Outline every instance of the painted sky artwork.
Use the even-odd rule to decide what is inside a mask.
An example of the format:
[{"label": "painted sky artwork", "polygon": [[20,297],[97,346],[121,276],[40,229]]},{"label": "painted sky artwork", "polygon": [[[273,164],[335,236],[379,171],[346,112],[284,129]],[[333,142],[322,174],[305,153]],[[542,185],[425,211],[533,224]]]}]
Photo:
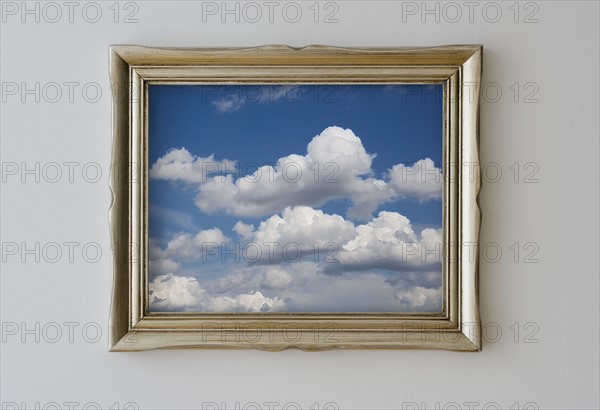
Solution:
[{"label": "painted sky artwork", "polygon": [[441,84],[281,85],[155,85],[149,85],[149,299],[151,312],[439,312],[442,308],[442,164],[443,90]]}]

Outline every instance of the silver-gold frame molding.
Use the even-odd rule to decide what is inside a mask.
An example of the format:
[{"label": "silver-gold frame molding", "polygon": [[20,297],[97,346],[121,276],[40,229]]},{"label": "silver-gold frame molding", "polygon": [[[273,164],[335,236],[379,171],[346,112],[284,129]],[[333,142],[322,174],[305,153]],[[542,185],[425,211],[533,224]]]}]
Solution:
[{"label": "silver-gold frame molding", "polygon": [[[352,349],[442,349],[462,351],[481,351],[481,326],[478,308],[477,249],[481,216],[477,200],[480,184],[478,145],[479,99],[482,64],[482,45],[457,45],[426,48],[368,48],[362,49],[313,46],[298,48],[283,46],[266,46],[253,48],[201,49],[164,48],[119,45],[110,47],[110,73],[113,90],[113,171],[110,183],[113,197],[110,213],[111,238],[114,251],[112,302],[110,316],[109,347],[111,351],[134,351],[158,348],[253,348],[276,351],[288,348],[298,348],[311,351],[337,348]],[[444,257],[442,263],[443,287],[443,312],[434,314],[364,313],[267,313],[263,314],[213,313],[150,313],[148,306],[148,84],[255,84],[284,83],[361,84],[442,83],[444,88],[443,185],[443,221]]]}]

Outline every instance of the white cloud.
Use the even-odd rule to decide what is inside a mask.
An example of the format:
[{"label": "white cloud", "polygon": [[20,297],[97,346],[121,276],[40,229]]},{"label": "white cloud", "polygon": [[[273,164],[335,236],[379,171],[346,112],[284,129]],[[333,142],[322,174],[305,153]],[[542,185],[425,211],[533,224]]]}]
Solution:
[{"label": "white cloud", "polygon": [[352,197],[353,205],[348,211],[348,215],[359,220],[368,220],[381,204],[399,199],[414,198],[421,202],[432,199],[438,199],[442,197],[443,176],[440,168],[437,168],[431,158],[425,158],[410,165],[398,164],[393,166],[386,174],[388,181],[377,179],[360,180],[355,182],[357,188]]},{"label": "white cloud", "polygon": [[161,274],[175,272],[179,270],[181,266],[178,262],[168,258],[158,258],[156,259],[150,259],[149,265],[150,275],[155,276]]},{"label": "white cloud", "polygon": [[149,262],[149,272],[150,276],[154,276],[167,273],[174,272],[180,269],[181,265],[177,262],[172,259],[157,245],[155,240],[150,239],[148,244]]},{"label": "white cloud", "polygon": [[442,289],[441,287],[435,288],[427,288],[420,286],[412,286],[404,288],[396,289],[393,296],[398,299],[403,310],[408,311],[441,311],[442,307],[442,294],[441,296]]},{"label": "white cloud", "polygon": [[323,270],[333,272],[344,270],[384,269],[396,271],[425,271],[441,265],[442,247],[441,229],[424,229],[419,236],[414,231],[408,218],[396,212],[381,211],[376,218],[367,223],[356,227],[356,235],[352,240],[342,245],[341,250],[337,256],[340,264],[324,264]]},{"label": "white cloud", "polygon": [[[441,311],[441,274],[437,273],[408,273],[404,272],[386,273],[366,271],[352,272],[338,276],[322,275],[314,262],[302,262],[279,268],[292,278],[292,282],[284,287],[277,288],[276,292],[286,301],[285,312],[382,312]],[[258,266],[246,274],[267,277],[268,272],[261,271]],[[260,290],[265,294],[274,291],[262,281]],[[438,279],[428,283],[421,279],[425,276]],[[235,291],[246,291],[242,288]]]},{"label": "white cloud", "polygon": [[291,274],[284,269],[280,267],[268,267],[261,283],[262,286],[273,289],[285,289],[289,287],[292,283],[294,279]]},{"label": "white cloud", "polygon": [[242,238],[247,239],[251,237],[254,231],[254,225],[250,224],[246,224],[241,221],[238,221],[234,226],[232,230],[237,234],[242,237]]},{"label": "white cloud", "polygon": [[[356,225],[338,215],[332,215],[307,207],[285,208],[281,215],[275,215],[260,223],[247,239],[265,249],[270,245],[271,253],[265,252],[259,263],[233,263],[233,256],[225,266],[217,262],[207,265],[201,259],[204,244],[226,243],[230,240],[218,228],[201,231],[195,234],[181,233],[174,235],[163,250],[151,240],[149,245],[153,309],[159,310],[233,311],[238,312],[265,311],[438,311],[441,303],[441,229],[425,228],[417,235],[408,219],[399,213],[383,211],[366,224]],[[303,258],[290,261],[280,256],[288,243],[305,253]],[[248,233],[248,225],[240,223],[237,230]],[[227,274],[214,274],[225,267]],[[315,258],[314,249],[319,249],[320,258]],[[192,276],[200,278],[202,286]]]},{"label": "white cloud", "polygon": [[306,156],[292,154],[278,159],[274,166],[264,165],[251,174],[235,179],[236,162],[228,160],[216,161],[213,154],[205,158],[193,156],[184,148],[170,150],[153,164],[150,170],[150,178],[184,182],[197,186],[196,206],[205,213],[223,212],[240,217],[251,217],[271,215],[289,206],[303,205],[315,207],[323,205],[332,199],[349,198],[353,204],[348,210],[348,216],[360,220],[368,221],[381,204],[399,199],[414,198],[421,201],[442,197],[442,173],[428,157],[410,165],[396,164],[384,175],[387,180],[374,178],[371,166],[374,156],[368,153],[359,138],[349,129],[333,126],[325,129],[308,144]]},{"label": "white cloud", "polygon": [[259,168],[252,174],[235,180],[230,173],[227,178],[217,177],[211,178],[199,187],[196,205],[206,213],[221,211],[238,216],[263,216],[278,212],[289,206],[297,205],[320,206],[332,199],[357,197],[361,195],[366,196],[365,191],[371,192],[380,190],[383,181],[378,184],[375,179],[361,177],[372,173],[371,164],[373,156],[367,153],[360,139],[351,130],[338,127],[330,127],[312,139],[307,148],[307,155],[303,156],[294,154],[280,158],[274,166],[265,165]]},{"label": "white cloud", "polygon": [[229,296],[212,294],[206,291],[195,278],[167,274],[156,277],[149,285],[150,306],[152,311],[187,311],[210,312],[266,312],[282,310],[285,306],[285,301],[279,298],[272,298],[264,296],[260,291],[256,291]]},{"label": "white cloud", "polygon": [[294,244],[305,250],[318,246],[322,247],[329,243],[345,243],[353,238],[355,230],[352,222],[344,220],[342,216],[325,214],[322,210],[318,210],[305,206],[298,206],[285,208],[281,215],[274,215],[266,220],[261,222],[253,238],[255,242],[265,249],[268,244],[277,244],[280,249],[288,244]]},{"label": "white cloud", "polygon": [[161,275],[155,278],[149,285],[149,290],[150,304],[153,310],[176,310],[183,311],[195,308],[204,297],[205,292],[200,286],[196,278],[176,276],[171,273],[165,275]]},{"label": "white cloud", "polygon": [[389,185],[384,180],[370,178],[365,180],[358,179],[354,182],[355,190],[352,196],[352,204],[347,213],[349,217],[362,221],[370,220],[373,214],[381,204],[392,200],[394,194]]},{"label": "white cloud", "polygon": [[303,262],[287,266],[284,269],[294,278],[292,284],[276,291],[287,301],[286,311],[299,312],[394,312],[441,311],[442,298],[441,291],[441,276],[439,272],[397,272],[355,271],[336,276],[321,274],[315,262]]},{"label": "white cloud", "polygon": [[428,157],[408,166],[401,164],[394,165],[384,177],[388,180],[374,178],[371,166],[375,155],[367,152],[360,138],[349,129],[331,126],[313,138],[307,146],[307,155],[292,154],[278,159],[274,166],[264,165],[251,174],[235,178],[236,162],[228,160],[215,161],[214,155],[205,158],[192,156],[185,148],[171,150],[153,164],[150,171],[150,178],[184,182],[195,185],[198,191],[195,203],[200,210],[206,213],[222,212],[241,217],[253,217],[270,215],[282,211],[285,207],[302,205],[314,207],[322,206],[332,199],[349,198],[353,204],[348,210],[348,216],[360,220],[369,220],[380,205],[401,198],[415,198],[421,201],[442,197],[442,173]]},{"label": "white cloud", "polygon": [[229,242],[229,238],[225,236],[219,228],[212,228],[214,229],[202,230],[194,235],[187,233],[180,233],[174,236],[168,243],[164,253],[167,257],[176,258],[186,261],[191,261],[199,259],[201,255],[214,247],[218,247],[225,243]]},{"label": "white cloud", "polygon": [[221,161],[216,161],[213,154],[205,158],[192,155],[187,149],[183,148],[170,150],[153,164],[149,172],[150,178],[162,180],[176,181],[180,181],[191,184],[201,184],[206,181],[209,174],[235,172],[236,162],[225,159]]},{"label": "white cloud", "polygon": [[442,302],[441,291],[441,276],[437,272],[396,273],[390,274],[363,271],[334,276],[320,274],[315,262],[301,262],[285,266],[270,266],[234,267],[231,274],[214,278],[204,277],[197,279],[190,276],[164,275],[154,278],[149,285],[151,311],[246,312],[349,312],[354,311],[361,312],[440,311]]},{"label": "white cloud", "polygon": [[402,164],[394,165],[389,172],[390,181],[389,184],[397,197],[409,197],[416,198],[422,201],[435,198],[441,198],[442,194],[442,183],[443,181],[441,169],[436,167],[433,161],[429,157],[416,162],[412,166],[407,166]]},{"label": "white cloud", "polygon": [[225,99],[213,101],[212,103],[216,108],[219,113],[233,112],[238,110],[242,108],[245,104],[245,100],[241,99],[233,99]]},{"label": "white cloud", "polygon": [[215,107],[219,113],[227,113],[237,111],[244,107],[246,103],[259,103],[276,102],[283,99],[289,102],[297,102],[302,96],[303,90],[301,87],[293,85],[277,85],[249,86],[246,85],[242,86],[237,86],[221,87],[216,99],[211,102]]},{"label": "white cloud", "polygon": [[335,126],[326,128],[320,135],[314,137],[307,147],[307,160],[314,163],[326,164],[331,163],[336,165],[336,167],[329,167],[329,175],[323,175],[321,179],[326,180],[328,176],[331,179],[338,179],[334,172],[335,172],[339,166],[340,174],[339,179],[347,179],[358,176],[372,173],[371,167],[372,161],[375,156],[367,153],[360,138],[350,129],[345,129]]},{"label": "white cloud", "polygon": [[[240,217],[266,216],[257,226],[238,221],[232,228],[240,242],[257,244],[263,251],[258,263],[233,263],[231,257],[226,266],[213,257],[207,266],[201,259],[207,249],[231,242],[219,228],[174,234],[162,248],[153,241],[149,243],[151,308],[160,311],[215,311],[248,312],[271,311],[439,311],[441,304],[441,230],[428,228],[416,233],[409,219],[399,213],[383,211],[372,217],[381,204],[399,199],[412,198],[422,201],[441,197],[442,187],[441,171],[429,157],[408,166],[396,164],[379,180],[373,175],[372,162],[375,156],[368,153],[358,136],[348,129],[329,127],[310,141],[305,155],[293,154],[280,158],[274,166],[263,166],[251,175],[235,179],[234,161],[215,161],[213,155],[205,158],[193,156],[184,148],[169,151],[150,168],[151,178],[183,182],[197,189],[196,206],[205,213],[222,212]],[[315,208],[335,199],[350,199],[352,203],[346,216],[365,222],[360,224]],[[304,257],[290,261],[283,256],[283,248],[290,244],[301,251]],[[171,215],[186,224],[191,221],[184,215]]]},{"label": "white cloud", "polygon": [[221,230],[217,228],[202,230],[195,234],[181,232],[173,236],[164,249],[159,246],[154,239],[150,239],[148,248],[149,256],[149,273],[151,277],[163,274],[178,272],[181,269],[182,263],[196,261],[204,254],[211,254],[219,247],[229,242],[231,239],[224,235]]},{"label": "white cloud", "polygon": [[[351,222],[338,215],[330,215],[310,207],[302,207],[286,208],[281,215],[275,215],[260,223],[252,238],[261,251],[261,262],[295,262],[299,260],[298,249],[303,253],[304,258],[322,262],[320,269],[326,273],[336,273],[361,270],[382,269],[397,271],[426,271],[440,266],[442,255],[442,246],[441,229],[428,228],[416,234],[409,219],[396,212],[382,211],[368,223],[356,226]],[[319,259],[314,256],[318,253]]]},{"label": "white cloud", "polygon": [[411,166],[395,165],[387,174],[389,181],[374,178],[371,166],[375,156],[367,152],[360,138],[349,129],[332,126],[313,138],[307,147],[307,155],[292,154],[278,159],[274,166],[266,165],[259,168],[252,174],[235,179],[233,175],[209,177],[207,181],[199,186],[196,204],[204,213],[222,212],[243,217],[252,217],[269,215],[280,211],[289,206],[304,205],[314,207],[321,206],[333,199],[348,198],[353,202],[347,215],[360,220],[369,220],[380,204],[400,198],[411,197],[424,200],[441,197],[441,172],[430,159],[421,160]]},{"label": "white cloud", "polygon": [[276,312],[282,310],[285,306],[285,301],[276,297],[276,299],[265,297],[259,290],[252,293],[237,295],[233,297],[225,296],[219,296],[214,298],[208,302],[206,311],[219,312]]}]

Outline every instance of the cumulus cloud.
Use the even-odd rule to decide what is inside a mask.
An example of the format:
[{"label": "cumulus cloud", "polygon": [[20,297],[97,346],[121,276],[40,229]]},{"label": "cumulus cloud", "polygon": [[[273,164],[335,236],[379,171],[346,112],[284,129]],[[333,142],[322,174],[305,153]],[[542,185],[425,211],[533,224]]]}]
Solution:
[{"label": "cumulus cloud", "polygon": [[228,174],[227,178],[213,177],[199,187],[196,204],[202,212],[211,213],[220,211],[242,217],[269,215],[280,211],[290,205],[321,206],[330,199],[352,197],[368,189],[377,188],[373,178],[364,178],[360,176],[372,173],[371,164],[373,156],[367,153],[360,139],[350,130],[330,126],[308,144],[306,156],[294,154],[278,159],[274,166],[266,165],[258,168],[253,174],[235,179],[232,174]]},{"label": "cumulus cloud", "polygon": [[180,264],[166,255],[164,251],[160,248],[154,239],[150,238],[148,246],[149,260],[149,272],[150,276],[156,276],[158,275],[176,271],[180,268]]},{"label": "cumulus cloud", "polygon": [[200,286],[196,278],[175,276],[171,273],[163,275],[157,276],[149,285],[149,289],[150,305],[153,310],[187,310],[195,308],[203,298],[205,292]]},{"label": "cumulus cloud", "polygon": [[394,165],[389,172],[390,179],[389,183],[395,195],[399,197],[409,197],[416,198],[422,201],[435,198],[441,198],[442,194],[442,176],[441,169],[436,167],[433,161],[429,157],[416,162],[412,166],[407,166],[402,164]]},{"label": "cumulus cloud", "polygon": [[266,269],[256,267],[246,268],[220,278],[198,280],[193,277],[168,274],[154,278],[149,285],[151,311],[226,312],[412,312],[418,311],[439,312],[442,306],[441,285],[436,281],[430,285],[416,282],[400,272],[392,275],[375,272],[357,272],[353,274],[336,277],[319,274],[315,262],[303,262],[284,269],[277,267],[270,267]]},{"label": "cumulus cloud", "polygon": [[[324,262],[319,267],[324,273],[338,273],[352,271],[379,269],[404,272],[433,270],[441,265],[442,251],[441,229],[427,228],[416,234],[409,219],[396,212],[380,211],[378,216],[365,224],[357,225],[338,215],[330,215],[310,207],[302,206],[293,208],[288,207],[279,215],[275,215],[260,223],[252,238],[261,251],[261,262],[274,262],[297,261],[299,251],[308,259]],[[318,252],[319,258],[314,257]]]},{"label": "cumulus cloud", "polygon": [[302,262],[285,267],[287,272],[293,277],[293,283],[276,291],[286,300],[286,311],[295,312],[440,312],[442,304],[441,281],[440,272],[397,272],[363,271],[349,272],[338,276],[324,275],[319,271],[317,262]]},{"label": "cumulus cloud", "polygon": [[[320,273],[315,262],[306,262],[285,266],[285,272],[292,277],[292,282],[284,287],[277,288],[276,291],[286,302],[285,312],[382,312],[441,311],[441,274],[427,273],[410,274],[403,272],[380,272],[366,271],[354,272],[338,276],[324,275]],[[251,269],[264,279],[269,276],[269,271],[261,271],[257,266]],[[272,287],[267,286],[263,279],[260,290],[264,293],[271,291]],[[283,269],[271,270],[276,277]],[[423,281],[423,276],[428,276],[431,282]],[[249,276],[251,271],[246,271]]]},{"label": "cumulus cloud", "polygon": [[[416,233],[409,219],[399,213],[384,211],[367,223],[356,225],[339,215],[331,215],[306,206],[286,208],[280,215],[275,215],[261,222],[256,230],[240,221],[236,230],[248,235],[244,243],[253,243],[263,250],[260,260],[243,260],[233,263],[236,258],[230,256],[228,265],[223,265],[217,253],[210,253],[209,264],[199,258],[206,253],[205,244],[225,244],[231,241],[218,228],[199,231],[195,234],[179,232],[162,249],[152,240],[149,245],[153,308],[160,310],[237,311],[343,311],[347,309],[359,311],[377,311],[385,308],[391,311],[436,311],[441,302],[441,229],[426,228]],[[284,253],[289,244],[293,244],[293,253]],[[213,274],[227,266],[226,274]],[[202,286],[189,273],[201,278]],[[304,255],[299,259],[297,251]]]},{"label": "cumulus cloud", "polygon": [[411,286],[404,288],[396,289],[394,293],[394,297],[399,300],[401,308],[405,311],[419,311],[438,312],[442,310],[442,288],[428,288],[420,286]]},{"label": "cumulus cloud", "polygon": [[181,268],[181,264],[187,262],[197,261],[201,256],[214,251],[214,249],[229,242],[231,239],[224,235],[221,230],[217,228],[202,230],[195,234],[181,232],[174,235],[168,242],[163,250],[152,238],[149,242],[149,272],[151,276],[175,272]]},{"label": "cumulus cloud", "polygon": [[[338,215],[325,214],[322,210],[318,210],[305,206],[285,208],[281,215],[274,215],[266,220],[261,222],[253,237],[253,241],[260,246],[260,249],[265,250],[270,246],[273,250],[274,259],[281,259],[290,254],[286,249],[293,248],[291,254],[295,258],[298,250],[312,255],[320,249],[324,249],[330,244],[334,246],[345,243],[353,238],[355,231],[353,223]],[[262,256],[266,258],[267,254],[264,251]]]},{"label": "cumulus cloud", "polygon": [[241,221],[238,221],[234,226],[232,230],[241,237],[245,239],[247,239],[252,236],[254,229],[254,225],[250,224],[246,224]]},{"label": "cumulus cloud", "polygon": [[164,253],[167,257],[177,258],[186,261],[191,261],[199,259],[202,254],[216,246],[229,242],[230,238],[226,237],[218,227],[213,229],[203,230],[194,235],[189,233],[180,233],[175,235],[168,243]]},{"label": "cumulus cloud", "polygon": [[[150,170],[150,178],[182,182],[196,189],[195,205],[204,213],[223,213],[239,217],[265,217],[255,225],[238,220],[230,229],[236,234],[236,247],[219,228],[200,230],[189,228],[158,244],[151,240],[149,244],[151,307],[155,311],[202,311],[209,312],[324,311],[439,311],[441,307],[441,283],[442,229],[427,228],[416,232],[410,220],[397,212],[377,211],[382,204],[408,198],[425,201],[442,197],[442,171],[427,157],[410,165],[396,164],[378,179],[373,170],[374,154],[369,153],[358,136],[351,130],[334,126],[325,129],[311,140],[304,155],[292,154],[278,159],[275,164],[259,167],[253,174],[242,176],[235,170],[236,162],[227,160],[216,161],[213,154],[205,158],[192,155],[184,148],[171,150],[153,164]],[[251,243],[261,251],[258,259],[240,260],[229,255],[225,265],[214,249],[227,243],[236,253]],[[351,204],[345,215],[328,214],[317,208],[335,199],[349,199]],[[166,217],[177,217],[180,225],[190,225],[191,221],[185,214],[164,213]],[[240,109],[231,104],[222,110]],[[213,257],[206,262],[204,255]]]},{"label": "cumulus cloud", "polygon": [[380,179],[374,177],[372,162],[376,155],[368,153],[361,140],[352,130],[331,125],[310,141],[305,155],[292,154],[278,159],[274,165],[263,165],[248,175],[236,175],[235,162],[228,160],[216,161],[213,155],[205,158],[192,156],[185,148],[171,150],[153,164],[150,171],[151,178],[183,182],[194,185],[198,189],[195,204],[200,210],[209,214],[220,212],[241,217],[259,217],[274,214],[289,206],[301,205],[319,207],[331,200],[348,198],[353,204],[348,210],[348,216],[360,220],[368,220],[381,204],[403,198],[415,198],[422,201],[441,197],[442,187],[442,173],[428,157],[408,166],[400,164],[394,166]]},{"label": "cumulus cloud", "polygon": [[169,258],[157,257],[159,258],[150,259],[149,263],[149,267],[150,275],[153,276],[166,273],[174,272],[180,269],[181,265],[177,262]]},{"label": "cumulus cloud", "polygon": [[443,177],[441,169],[435,166],[434,161],[429,158],[424,158],[411,165],[396,164],[385,174],[386,180],[376,179],[362,179],[356,186],[361,188],[356,190],[352,197],[353,205],[347,212],[350,217],[360,220],[368,220],[381,204],[401,199],[413,198],[421,202],[433,199],[438,199],[442,197]]},{"label": "cumulus cloud", "polygon": [[283,299],[266,297],[259,291],[229,296],[225,295],[212,294],[203,289],[196,278],[180,276],[169,273],[155,278],[149,285],[150,306],[152,311],[187,311],[210,312],[269,312],[282,310],[286,303]]},{"label": "cumulus cloud", "polygon": [[192,155],[187,149],[183,148],[170,150],[153,164],[149,172],[150,178],[161,180],[176,181],[181,181],[190,184],[201,184],[205,182],[210,174],[220,173],[235,172],[236,162],[225,159],[220,161],[216,161],[213,154],[205,158]]},{"label": "cumulus cloud", "polygon": [[427,228],[418,235],[414,232],[410,220],[404,216],[395,212],[381,211],[376,218],[367,223],[356,227],[356,234],[352,240],[344,244],[337,256],[339,264],[324,264],[323,270],[333,272],[344,270],[382,269],[396,271],[424,271],[441,267],[442,251],[442,230]]},{"label": "cumulus cloud", "polygon": [[256,291],[249,294],[241,294],[233,297],[227,296],[218,296],[210,300],[205,311],[222,312],[277,312],[283,310],[286,303],[283,299],[265,297],[260,291]]},{"label": "cumulus cloud", "polygon": [[269,267],[266,271],[263,279],[261,283],[262,286],[273,289],[285,289],[289,287],[292,283],[294,279],[290,273],[280,267]]}]

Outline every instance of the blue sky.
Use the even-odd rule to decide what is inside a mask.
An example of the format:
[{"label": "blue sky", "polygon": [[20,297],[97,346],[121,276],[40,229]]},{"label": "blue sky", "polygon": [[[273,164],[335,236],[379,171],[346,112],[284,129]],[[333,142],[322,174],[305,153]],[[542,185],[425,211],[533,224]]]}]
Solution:
[{"label": "blue sky", "polygon": [[[149,162],[152,169],[149,185],[149,234],[166,261],[170,241],[183,233],[195,235],[204,230],[217,229],[233,241],[241,240],[238,231],[232,232],[235,223],[253,226],[255,236],[261,223],[274,215],[281,215],[286,207],[311,206],[306,211],[340,216],[346,222],[355,226],[368,223],[385,211],[408,218],[411,227],[417,233],[426,228],[439,230],[441,226],[441,185],[425,188],[426,183],[403,187],[401,179],[390,172],[395,166],[400,170],[426,159],[432,160],[431,170],[442,167],[442,85],[311,85],[287,86],[271,85],[255,86],[151,85],[149,89]],[[326,189],[333,185],[301,191],[296,185],[291,195],[287,187],[273,188],[273,196],[280,196],[261,213],[261,201],[252,202],[255,211],[246,211],[243,201],[254,201],[254,195],[230,197],[235,204],[216,204],[219,190],[237,187],[236,181],[255,171],[258,165],[275,166],[277,161],[295,154],[314,162],[307,153],[307,146],[318,135],[323,144],[318,147],[332,147],[332,158],[339,154],[336,150],[343,138],[352,142],[352,152],[345,153],[348,165],[337,170],[334,177],[348,175],[371,189],[373,180],[391,191],[353,212],[352,206],[360,196],[369,197],[369,193],[327,196]],[[227,173],[206,174],[197,182],[189,172],[192,161],[211,157],[215,163],[225,160],[235,161],[235,166],[227,167],[232,178],[230,184],[215,184],[211,191],[204,181]],[[211,265],[211,274],[195,274],[196,270],[206,272],[208,263],[195,261],[178,264],[179,273],[188,278],[215,280],[229,273],[228,264]],[[364,275],[383,274],[384,281],[394,282],[384,267],[361,265]],[[352,154],[367,162],[362,170],[352,170]],[[341,182],[333,188],[346,193],[353,187],[340,188]],[[248,291],[268,293],[273,287]],[[319,179],[323,178],[330,168],[320,170]],[[220,294],[230,297],[227,289],[219,289]],[[266,193],[272,186],[264,185],[261,189]],[[297,296],[302,292],[296,288],[292,293]],[[179,274],[162,270],[162,274]],[[318,153],[315,141],[313,153]],[[287,194],[291,202],[284,202]]]}]

